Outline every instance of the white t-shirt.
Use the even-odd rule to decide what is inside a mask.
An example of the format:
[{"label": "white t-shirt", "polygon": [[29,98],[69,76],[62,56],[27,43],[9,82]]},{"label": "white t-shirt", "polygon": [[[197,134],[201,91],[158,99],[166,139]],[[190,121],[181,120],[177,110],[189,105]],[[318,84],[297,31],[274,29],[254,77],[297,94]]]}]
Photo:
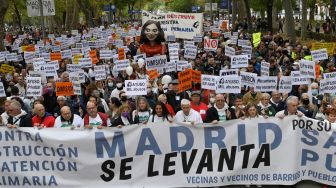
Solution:
[{"label": "white t-shirt", "polygon": [[[94,126],[92,127],[96,127],[103,124],[102,122],[103,122],[98,113],[97,116],[94,118],[93,118],[89,116],[89,125]],[[110,119],[108,117],[107,122],[107,126],[110,127],[111,125]]]},{"label": "white t-shirt", "polygon": [[84,123],[83,119],[79,116],[75,114],[74,113],[74,118],[72,124],[69,123],[71,122],[65,121],[61,122],[61,116],[58,116],[55,120],[54,127],[56,128],[60,128],[71,127],[69,126],[74,125],[75,128],[80,128],[84,127]]},{"label": "white t-shirt", "polygon": [[153,116],[152,114],[149,118],[148,122],[151,123],[157,123],[166,122],[169,120],[172,121],[173,118],[169,115],[168,114],[168,120],[167,119],[167,118],[159,117],[156,115],[154,115],[154,119],[153,121]]},{"label": "white t-shirt", "polygon": [[147,121],[148,121],[150,114],[150,109],[149,111],[145,111],[143,112],[134,110],[132,114],[133,120],[135,119],[136,113],[137,112],[139,119],[139,123],[143,123]]},{"label": "white t-shirt", "polygon": [[203,123],[201,116],[198,112],[192,109],[191,108],[188,116],[187,116],[184,114],[182,110],[178,111],[176,114],[175,118],[175,122],[181,124],[191,124],[191,122],[194,122],[195,124],[199,123]]}]

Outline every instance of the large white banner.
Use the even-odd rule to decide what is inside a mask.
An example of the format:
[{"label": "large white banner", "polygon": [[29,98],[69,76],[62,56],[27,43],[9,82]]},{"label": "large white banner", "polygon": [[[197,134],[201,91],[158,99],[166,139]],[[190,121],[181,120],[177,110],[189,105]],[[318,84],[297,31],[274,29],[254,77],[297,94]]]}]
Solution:
[{"label": "large white banner", "polygon": [[[26,3],[28,15],[28,17],[31,17],[40,16],[40,5],[39,0],[27,0]],[[55,15],[55,5],[54,0],[42,0],[43,8],[43,15],[46,16],[51,16]]]},{"label": "large white banner", "polygon": [[166,36],[171,35],[175,35],[176,38],[189,39],[193,39],[193,37],[197,35],[202,33],[203,21],[203,14],[201,13],[181,13],[175,12],[163,13],[159,15],[156,15],[146,11],[142,11],[142,21],[143,25],[146,21],[150,20],[154,20],[160,22],[162,29],[163,29]]},{"label": "large white banner", "polygon": [[1,172],[0,185],[7,187],[11,186],[20,187],[36,186],[81,187],[205,187],[228,185],[259,184],[257,185],[275,184],[292,185],[303,180],[310,180],[333,186],[336,186],[335,149],[336,130],[334,125],[306,118],[299,118],[295,116],[289,116],[281,120],[277,118],[236,120],[214,125],[206,124],[190,126],[182,126],[168,123],[164,124],[133,125],[120,128],[111,128],[86,130],[65,128],[53,129],[22,128],[11,130],[4,127],[0,128],[1,152],[0,158]]}]

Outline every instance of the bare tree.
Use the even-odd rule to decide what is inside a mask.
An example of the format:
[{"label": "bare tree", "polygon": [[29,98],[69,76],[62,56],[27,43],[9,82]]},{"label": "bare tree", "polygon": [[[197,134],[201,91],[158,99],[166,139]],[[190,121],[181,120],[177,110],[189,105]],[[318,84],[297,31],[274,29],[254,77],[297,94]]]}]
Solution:
[{"label": "bare tree", "polygon": [[295,24],[294,21],[292,5],[291,0],[284,0],[285,6],[285,26],[286,30],[285,30],[290,42],[290,43],[294,44],[296,42],[295,27],[294,28]]},{"label": "bare tree", "polygon": [[302,13],[301,28],[301,39],[304,40],[306,39],[306,35],[307,21],[307,0],[303,0],[301,1],[302,3]]}]

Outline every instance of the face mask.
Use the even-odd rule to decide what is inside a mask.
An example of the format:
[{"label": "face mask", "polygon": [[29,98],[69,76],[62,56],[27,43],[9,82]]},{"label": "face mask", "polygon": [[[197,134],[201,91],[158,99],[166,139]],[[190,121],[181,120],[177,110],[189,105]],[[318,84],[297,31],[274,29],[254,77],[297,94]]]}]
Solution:
[{"label": "face mask", "polygon": [[47,93],[49,94],[53,93],[52,92],[51,88],[47,88]]},{"label": "face mask", "polygon": [[122,112],[122,116],[126,118],[129,116],[129,112]]},{"label": "face mask", "polygon": [[121,101],[125,102],[126,100],[127,102],[127,96],[122,96],[121,99]]},{"label": "face mask", "polygon": [[311,91],[313,96],[317,96],[318,94],[318,90],[316,89],[312,89]]},{"label": "face mask", "polygon": [[309,105],[309,99],[303,99],[302,102],[304,105]]},{"label": "face mask", "polygon": [[215,98],[211,97],[213,98],[210,98],[210,103],[215,103]]},{"label": "face mask", "polygon": [[112,88],[113,86],[113,82],[109,82],[111,83],[108,83],[108,87]]}]

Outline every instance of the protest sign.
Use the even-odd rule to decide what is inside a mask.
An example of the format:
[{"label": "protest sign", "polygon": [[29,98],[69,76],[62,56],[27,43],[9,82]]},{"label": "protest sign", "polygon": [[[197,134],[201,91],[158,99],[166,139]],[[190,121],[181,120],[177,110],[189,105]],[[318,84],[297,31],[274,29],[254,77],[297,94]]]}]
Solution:
[{"label": "protest sign", "polygon": [[251,59],[252,51],[252,46],[242,46],[241,53],[242,54],[248,55],[248,58]]},{"label": "protest sign", "polygon": [[218,40],[216,39],[204,39],[204,50],[209,51],[216,51],[216,50],[218,47]]},{"label": "protest sign", "polygon": [[309,84],[309,79],[301,76],[300,73],[300,71],[291,71],[292,86],[293,85],[302,85]]},{"label": "protest sign", "polygon": [[302,59],[301,58],[299,65],[300,74],[302,77],[315,79],[316,75],[314,74],[316,73],[315,70],[315,63],[314,61],[310,61]]},{"label": "protest sign", "polygon": [[216,81],[216,93],[241,93],[241,77],[237,76],[224,76],[222,77],[218,77]]},{"label": "protest sign", "polygon": [[113,50],[101,50],[100,49],[99,54],[100,59],[106,59],[104,60],[112,59],[112,54],[113,56],[112,51]]},{"label": "protest sign", "polygon": [[138,95],[139,96],[143,95],[147,95],[147,80],[143,79],[144,80],[125,80],[125,91],[127,96],[134,96]]},{"label": "protest sign", "polygon": [[263,61],[261,62],[261,66],[260,75],[263,76],[269,76],[269,72],[271,71],[269,71],[270,67],[270,64],[267,62]]},{"label": "protest sign", "polygon": [[219,24],[219,28],[224,31],[228,30],[229,26],[229,20],[220,20]]},{"label": "protest sign", "polygon": [[6,57],[5,54],[0,54],[0,62],[2,62],[6,61]]},{"label": "protest sign", "polygon": [[6,60],[10,62],[17,62],[18,60],[18,58],[17,53],[8,53],[10,54],[6,54]]},{"label": "protest sign", "polygon": [[78,64],[82,67],[80,68],[92,67],[92,59],[90,58],[82,58],[78,60]]},{"label": "protest sign", "polygon": [[197,54],[197,47],[192,45],[188,45],[186,46],[185,47],[184,54],[184,58],[189,59],[195,59]]},{"label": "protest sign", "polygon": [[146,65],[146,69],[149,70],[157,69],[161,69],[165,68],[167,62],[166,55],[161,55],[159,56],[148,57],[145,59]]},{"label": "protest sign", "polygon": [[258,46],[261,41],[261,32],[257,32],[259,33],[253,33],[253,46],[256,47]]},{"label": "protest sign", "polygon": [[179,49],[174,47],[175,48],[171,47],[173,48],[169,48],[169,53],[170,61],[178,61],[179,59]]},{"label": "protest sign", "polygon": [[279,89],[278,89],[280,93],[290,93],[292,89],[292,80],[290,76],[281,76],[279,83]]},{"label": "protest sign", "polygon": [[312,46],[311,50],[316,50],[323,49],[323,48],[327,49],[327,52],[329,56],[332,56],[333,54],[334,49],[336,49],[336,45],[335,41],[334,43],[329,42],[331,43],[324,43],[318,42],[314,42],[313,44],[312,42]]},{"label": "protest sign", "polygon": [[34,71],[41,71],[42,69],[41,68],[45,63],[44,58],[35,58],[34,57],[33,62]]},{"label": "protest sign", "polygon": [[176,62],[174,61],[170,61],[172,62],[168,62],[167,61],[166,66],[164,69],[166,73],[171,72],[175,72],[176,70]]},{"label": "protest sign", "polygon": [[197,83],[201,83],[201,71],[193,70],[192,71],[192,82]]},{"label": "protest sign", "polygon": [[72,82],[56,82],[56,96],[70,96],[74,95],[74,91]]},{"label": "protest sign", "polygon": [[[27,0],[26,2],[28,17],[32,17],[41,16],[40,0]],[[55,6],[54,0],[42,0],[43,14],[43,16],[54,16],[56,11]]]},{"label": "protest sign", "polygon": [[4,86],[2,82],[0,80],[0,97],[6,97],[6,94]]},{"label": "protest sign", "polygon": [[137,61],[141,58],[145,60],[146,56],[146,54],[140,54],[135,56],[134,57],[134,62],[139,62]]},{"label": "protest sign", "polygon": [[167,35],[167,42],[175,42],[176,40],[176,39],[175,35]]},{"label": "protest sign", "polygon": [[68,72],[79,72],[77,71],[81,70],[82,66],[79,64],[67,64],[66,67]]},{"label": "protest sign", "polygon": [[269,92],[276,91],[277,89],[277,85],[278,77],[276,76],[263,76],[261,77],[257,77],[255,88],[255,91],[258,92]]},{"label": "protest sign", "polygon": [[177,61],[176,64],[176,70],[179,71],[184,71],[186,69],[191,69],[192,67],[191,63],[190,63],[187,61]]},{"label": "protest sign", "polygon": [[1,69],[0,67],[1,72],[6,73],[8,73],[13,74],[14,72],[14,68],[15,70],[14,66],[13,66],[6,64],[1,64]]},{"label": "protest sign", "polygon": [[192,88],[192,69],[188,69],[186,70],[178,73],[178,91],[179,93],[189,89]]},{"label": "protest sign", "polygon": [[317,61],[328,59],[328,56],[327,49],[318,49],[320,50],[315,50],[311,51],[312,60],[316,62]]},{"label": "protest sign", "polygon": [[[304,117],[289,116],[282,119],[272,117],[266,118],[250,118],[221,122],[216,125],[206,124],[191,126],[182,126],[177,124],[148,122],[147,126],[125,126],[121,129],[113,128],[86,130],[76,130],[70,131],[70,128],[50,128],[37,131],[36,129],[21,127],[19,131],[12,131],[5,127],[0,127],[1,141],[6,141],[7,151],[0,156],[3,170],[0,182],[3,186],[24,187],[31,186],[38,181],[40,186],[45,187],[126,187],[130,185],[140,185],[144,187],[215,187],[231,185],[294,185],[303,180],[310,180],[326,185],[335,186],[335,174],[332,167],[334,133],[331,124]],[[312,128],[311,132],[302,127],[307,125]],[[14,157],[17,162],[15,166],[11,165]],[[64,163],[57,163],[61,157]],[[89,174],[83,169],[91,169]],[[50,168],[56,169],[50,174]],[[18,153],[25,157],[17,157]],[[23,164],[18,168],[17,164]]]},{"label": "protest sign", "polygon": [[203,40],[203,36],[194,36],[193,38],[193,42],[198,43],[202,42]]},{"label": "protest sign", "polygon": [[234,76],[238,76],[238,69],[222,69],[224,70],[220,70],[220,72],[219,76],[223,76],[221,77],[225,76],[229,76],[233,75]]},{"label": "protest sign", "polygon": [[203,14],[201,13],[180,13],[176,12],[162,13],[160,15],[156,15],[144,10],[142,12],[142,23],[146,23],[146,21],[150,20],[154,20],[159,22],[166,36],[170,35],[174,35],[176,38],[187,39],[193,39],[193,36],[195,36],[202,33],[203,25]]},{"label": "protest sign", "polygon": [[95,80],[105,80],[106,78],[106,76],[105,65],[101,65],[97,66],[94,66],[94,68]]},{"label": "protest sign", "polygon": [[225,55],[229,57],[234,56],[235,56],[235,49],[226,45],[225,46]]},{"label": "protest sign", "polygon": [[159,77],[160,75],[158,71],[154,69],[155,70],[151,70],[147,71],[147,74],[149,78],[149,80],[154,80],[154,79]]},{"label": "protest sign", "polygon": [[42,83],[45,84],[47,83],[46,75],[45,72],[41,71],[29,71],[29,77],[37,77],[41,78]]},{"label": "protest sign", "polygon": [[80,54],[81,54],[81,48],[71,48],[71,51],[73,55]]},{"label": "protest sign", "polygon": [[70,50],[63,50],[62,52],[61,50],[61,55],[62,59],[71,59],[72,57],[72,51]]},{"label": "protest sign", "polygon": [[253,73],[245,72],[240,72],[241,80],[241,82],[243,86],[247,86],[255,88],[256,81],[257,77],[257,74]]},{"label": "protest sign", "polygon": [[180,49],[180,44],[178,43],[168,43],[168,48],[170,49],[171,48],[176,49]]},{"label": "protest sign", "polygon": [[252,43],[248,40],[238,39],[238,46],[250,46],[251,44]]},{"label": "protest sign", "polygon": [[336,78],[333,78],[329,79],[324,79],[320,80],[320,94],[331,94],[335,93],[336,89]]},{"label": "protest sign", "polygon": [[323,78],[326,79],[336,78],[336,72],[331,72],[333,73],[323,73]]},{"label": "protest sign", "polygon": [[118,60],[124,60],[126,58],[125,49],[123,48],[118,48]]},{"label": "protest sign", "polygon": [[52,76],[56,76],[57,78],[57,73],[56,68],[54,64],[48,64],[50,63],[46,64],[45,64],[41,66],[41,71],[43,71],[47,74],[45,75],[49,77]]},{"label": "protest sign", "polygon": [[27,77],[27,83],[26,96],[31,97],[38,97],[42,96],[42,82],[41,77]]},{"label": "protest sign", "polygon": [[204,89],[214,90],[215,92],[216,88],[216,84],[217,76],[209,75],[202,74],[201,77],[201,88]]},{"label": "protest sign", "polygon": [[57,45],[53,45],[52,47],[51,45],[52,52],[60,52],[61,50],[61,46]]},{"label": "protest sign", "polygon": [[130,65],[130,61],[127,59],[125,60],[120,60],[116,61],[116,62],[113,68],[114,69],[117,71],[127,70],[125,69]]},{"label": "protest sign", "polygon": [[40,57],[43,57],[45,61],[51,61],[51,56],[49,52],[47,53],[41,53]]},{"label": "protest sign", "polygon": [[35,59],[35,52],[30,52],[26,51],[25,53],[24,51],[24,58],[26,62],[33,59],[34,57]]},{"label": "protest sign", "polygon": [[62,60],[62,56],[61,53],[50,53],[50,60],[53,61],[55,60],[60,61]]},{"label": "protest sign", "polygon": [[248,56],[246,55],[234,55],[236,56],[231,56],[231,68],[241,68],[248,67]]}]

